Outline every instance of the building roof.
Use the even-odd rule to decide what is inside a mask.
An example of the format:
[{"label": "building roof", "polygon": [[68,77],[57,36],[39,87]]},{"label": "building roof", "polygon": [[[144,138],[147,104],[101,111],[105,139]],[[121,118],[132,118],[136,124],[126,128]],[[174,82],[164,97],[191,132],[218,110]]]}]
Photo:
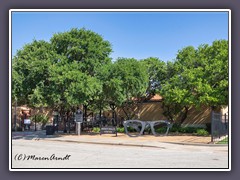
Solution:
[{"label": "building roof", "polygon": [[162,96],[158,95],[160,94],[156,94],[150,98],[149,101],[161,101],[163,99]]}]

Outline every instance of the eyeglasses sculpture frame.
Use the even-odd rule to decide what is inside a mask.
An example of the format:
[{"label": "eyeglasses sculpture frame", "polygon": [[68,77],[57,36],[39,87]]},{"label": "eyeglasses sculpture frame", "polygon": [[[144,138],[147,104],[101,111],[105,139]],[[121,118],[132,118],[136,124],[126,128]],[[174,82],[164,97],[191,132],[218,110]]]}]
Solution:
[{"label": "eyeglasses sculpture frame", "polygon": [[[144,131],[148,128],[150,127],[152,134],[156,136],[164,136],[168,135],[169,130],[172,126],[172,124],[167,120],[163,120],[149,121],[133,120],[127,120],[123,122],[123,124],[126,134],[131,137],[135,137],[143,135]],[[155,124],[158,123],[166,124],[166,132],[162,134],[160,134],[156,133],[155,129],[154,128],[154,124]],[[128,125],[131,124],[131,127],[135,129],[135,130],[140,133],[136,135],[132,135],[132,134],[128,132]],[[133,123],[137,123],[141,124],[141,129],[135,124]]]}]

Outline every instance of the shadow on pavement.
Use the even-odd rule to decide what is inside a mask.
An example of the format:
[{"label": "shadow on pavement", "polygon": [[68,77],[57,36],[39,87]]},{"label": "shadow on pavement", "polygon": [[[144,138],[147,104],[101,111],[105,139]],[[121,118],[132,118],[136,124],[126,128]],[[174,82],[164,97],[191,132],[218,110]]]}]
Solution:
[{"label": "shadow on pavement", "polygon": [[[13,131],[11,135],[13,141],[14,140],[32,140],[52,138],[57,138],[65,136],[76,136],[76,133],[74,132],[67,133],[61,132],[57,132],[52,135],[46,135],[46,130],[43,130],[39,131]],[[99,133],[87,132],[81,132],[81,135],[86,135],[95,136],[99,135]]]}]

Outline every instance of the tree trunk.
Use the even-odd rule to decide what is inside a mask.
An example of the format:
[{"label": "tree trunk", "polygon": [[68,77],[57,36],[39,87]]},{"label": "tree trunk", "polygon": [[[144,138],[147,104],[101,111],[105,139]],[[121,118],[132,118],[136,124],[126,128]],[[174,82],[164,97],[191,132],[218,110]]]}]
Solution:
[{"label": "tree trunk", "polygon": [[182,124],[184,122],[187,117],[188,111],[189,111],[189,107],[185,106],[184,107],[184,111],[182,117],[181,115],[180,124]]},{"label": "tree trunk", "polygon": [[116,108],[115,104],[110,104],[110,107],[112,111],[112,125],[115,126],[116,124],[116,114],[115,110]]},{"label": "tree trunk", "polygon": [[87,120],[87,105],[83,105],[83,114],[84,112],[83,117],[83,121],[86,122]]},{"label": "tree trunk", "polygon": [[122,109],[127,118],[128,121],[130,118],[128,114],[125,110],[123,106]]},{"label": "tree trunk", "polygon": [[168,106],[163,103],[162,106],[163,111],[163,115],[167,117],[170,122],[173,123],[174,121],[173,115],[171,111],[170,106]]}]

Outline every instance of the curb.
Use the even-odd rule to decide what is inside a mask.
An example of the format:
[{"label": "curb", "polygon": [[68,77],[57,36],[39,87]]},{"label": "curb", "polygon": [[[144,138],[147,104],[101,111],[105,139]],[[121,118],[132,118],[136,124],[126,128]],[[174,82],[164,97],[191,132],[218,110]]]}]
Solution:
[{"label": "curb", "polygon": [[39,139],[37,140],[50,141],[65,142],[74,143],[78,143],[91,144],[106,145],[116,145],[125,146],[140,147],[145,147],[156,148],[165,149],[165,147],[155,146],[150,145],[138,144],[134,144],[118,143],[111,143],[101,142],[97,142],[81,141],[65,140],[57,140],[43,139]]},{"label": "curb", "polygon": [[[119,143],[115,142],[117,143],[110,142],[112,143],[104,142],[82,141],[66,140],[52,139],[38,138],[38,140],[49,141],[65,142],[74,143],[82,143],[91,144],[108,145],[120,145],[124,146],[141,147],[145,147],[156,148],[165,149],[165,147],[163,147],[155,145],[151,145],[137,144]],[[180,145],[197,146],[220,147],[224,147],[229,145],[227,144],[208,144],[194,143],[178,142],[160,142],[162,143],[173,144]]]},{"label": "curb", "polygon": [[211,146],[215,147],[228,146],[228,144],[209,144],[195,143],[181,142],[161,142],[164,143],[173,144],[184,145],[199,146]]}]

